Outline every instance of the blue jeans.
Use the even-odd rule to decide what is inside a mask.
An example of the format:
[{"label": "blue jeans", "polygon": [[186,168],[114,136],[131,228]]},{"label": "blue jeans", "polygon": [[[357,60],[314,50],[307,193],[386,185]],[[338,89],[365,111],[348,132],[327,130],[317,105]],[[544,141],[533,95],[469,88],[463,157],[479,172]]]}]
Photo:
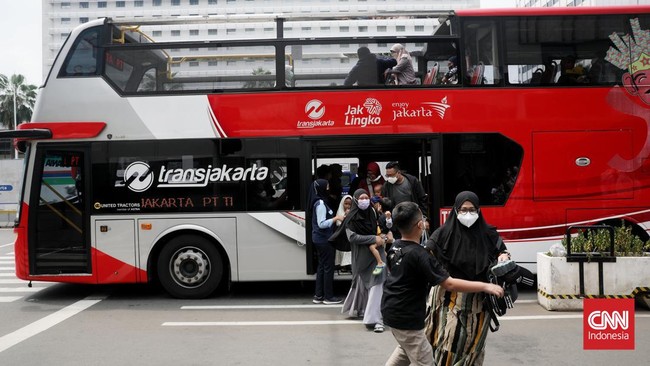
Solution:
[{"label": "blue jeans", "polygon": [[328,243],[316,243],[315,241],[314,246],[318,254],[318,263],[315,288],[315,296],[320,298],[331,299],[333,298],[333,280],[334,274],[335,252],[335,248]]}]

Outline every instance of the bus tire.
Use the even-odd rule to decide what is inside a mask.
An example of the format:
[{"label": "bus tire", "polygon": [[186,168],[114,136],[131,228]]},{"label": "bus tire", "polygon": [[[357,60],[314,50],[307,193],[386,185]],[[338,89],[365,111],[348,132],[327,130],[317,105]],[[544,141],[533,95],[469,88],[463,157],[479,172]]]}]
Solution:
[{"label": "bus tire", "polygon": [[199,235],[185,234],[171,239],[162,249],[157,260],[157,270],[158,278],[163,288],[173,297],[188,299],[200,299],[211,295],[218,287],[223,277],[224,268],[222,257],[214,243]]}]

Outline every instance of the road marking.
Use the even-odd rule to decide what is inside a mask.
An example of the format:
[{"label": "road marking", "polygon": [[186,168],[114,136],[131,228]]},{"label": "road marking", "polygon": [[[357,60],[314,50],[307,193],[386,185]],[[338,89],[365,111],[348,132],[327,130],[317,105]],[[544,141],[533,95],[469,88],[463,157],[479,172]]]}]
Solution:
[{"label": "road marking", "polygon": [[6,303],[15,301],[23,297],[21,296],[0,296],[0,303]]},{"label": "road marking", "polygon": [[96,299],[90,299],[90,297],[76,302],[58,311],[4,336],[0,337],[0,353],[15,345],[48,329],[58,324],[105,299],[103,298],[97,299],[96,296],[91,296]]},{"label": "road marking", "polygon": [[0,260],[0,265],[11,265],[15,264],[15,261],[13,260]]},{"label": "road marking", "polygon": [[7,293],[28,292],[37,292],[43,289],[44,287],[37,288],[35,287],[28,288],[30,287],[13,288],[1,287],[0,288],[0,293]]},{"label": "road marking", "polygon": [[0,277],[15,277],[15,274],[13,273],[0,273]]},{"label": "road marking", "polygon": [[11,243],[0,245],[0,248],[5,247],[12,245],[14,245],[14,244],[12,241]]},{"label": "road marking", "polygon": [[[583,317],[582,313],[577,314],[563,315],[549,315],[527,316],[508,316],[500,317],[499,320],[545,320],[568,319],[582,319]],[[650,318],[650,314],[639,314],[635,314],[635,318]]]},{"label": "road marking", "polygon": [[10,270],[12,271],[16,268],[14,267],[0,267],[0,270]]},{"label": "road marking", "polygon": [[17,279],[0,279],[0,285],[11,284],[22,284],[27,285],[28,283],[28,281]]},{"label": "road marking", "polygon": [[181,306],[181,310],[236,310],[259,309],[297,309],[320,308],[341,308],[343,305],[333,305],[308,304],[304,305],[243,305],[221,306],[214,305],[196,306]]},{"label": "road marking", "polygon": [[519,300],[515,301],[515,304],[527,304],[532,303],[537,304],[538,302],[538,300]]},{"label": "road marking", "polygon": [[322,325],[357,325],[363,322],[360,320],[328,320],[326,321],[256,321],[244,322],[246,321],[238,322],[166,322],[162,323],[162,326],[287,326]]}]

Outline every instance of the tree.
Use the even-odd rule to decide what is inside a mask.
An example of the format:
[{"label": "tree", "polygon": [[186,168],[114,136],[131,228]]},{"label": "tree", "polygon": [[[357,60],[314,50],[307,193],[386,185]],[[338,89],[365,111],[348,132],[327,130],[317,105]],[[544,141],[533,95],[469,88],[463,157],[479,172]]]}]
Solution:
[{"label": "tree", "polygon": [[[274,80],[251,80],[243,83],[243,88],[272,88],[276,82]],[[271,71],[266,70],[261,67],[253,70],[252,74],[253,76],[272,75]]]},{"label": "tree", "polygon": [[23,75],[15,74],[8,78],[4,75],[0,74],[0,123],[7,128],[14,128],[14,96],[15,94],[16,116],[16,120],[17,124],[30,121],[35,103],[37,86],[25,83],[25,79]]}]

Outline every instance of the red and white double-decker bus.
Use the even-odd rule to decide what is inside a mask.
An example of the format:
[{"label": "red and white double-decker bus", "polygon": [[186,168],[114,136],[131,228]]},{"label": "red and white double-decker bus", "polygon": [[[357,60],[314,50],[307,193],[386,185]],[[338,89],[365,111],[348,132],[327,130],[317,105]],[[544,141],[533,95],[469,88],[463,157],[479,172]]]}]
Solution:
[{"label": "red and white double-decker bus", "polygon": [[[469,10],[424,14],[348,14],[320,19],[313,17],[164,19],[142,23],[104,18],[80,26],[70,34],[39,93],[33,121],[4,136],[18,136],[25,151],[25,175],[15,245],[17,277],[27,280],[87,283],[135,283],[157,280],[175,297],[202,298],[233,281],[310,280],[314,265],[306,200],[314,169],[324,161],[341,161],[363,173],[368,162],[399,161],[403,169],[420,178],[426,188],[432,229],[440,225],[459,191],[472,190],[479,195],[483,214],[501,233],[515,260],[534,269],[536,252],[545,251],[562,238],[568,225],[594,223],[631,224],[635,234],[647,241],[650,226],[650,6]],[[378,57],[389,57],[389,48],[397,42],[409,50],[418,83],[400,86],[382,82],[345,85],[346,75],[358,60],[357,48],[366,47]],[[249,22],[268,34],[260,39],[233,39],[219,35],[232,21]],[[200,40],[182,38],[180,29],[208,35]]]}]

